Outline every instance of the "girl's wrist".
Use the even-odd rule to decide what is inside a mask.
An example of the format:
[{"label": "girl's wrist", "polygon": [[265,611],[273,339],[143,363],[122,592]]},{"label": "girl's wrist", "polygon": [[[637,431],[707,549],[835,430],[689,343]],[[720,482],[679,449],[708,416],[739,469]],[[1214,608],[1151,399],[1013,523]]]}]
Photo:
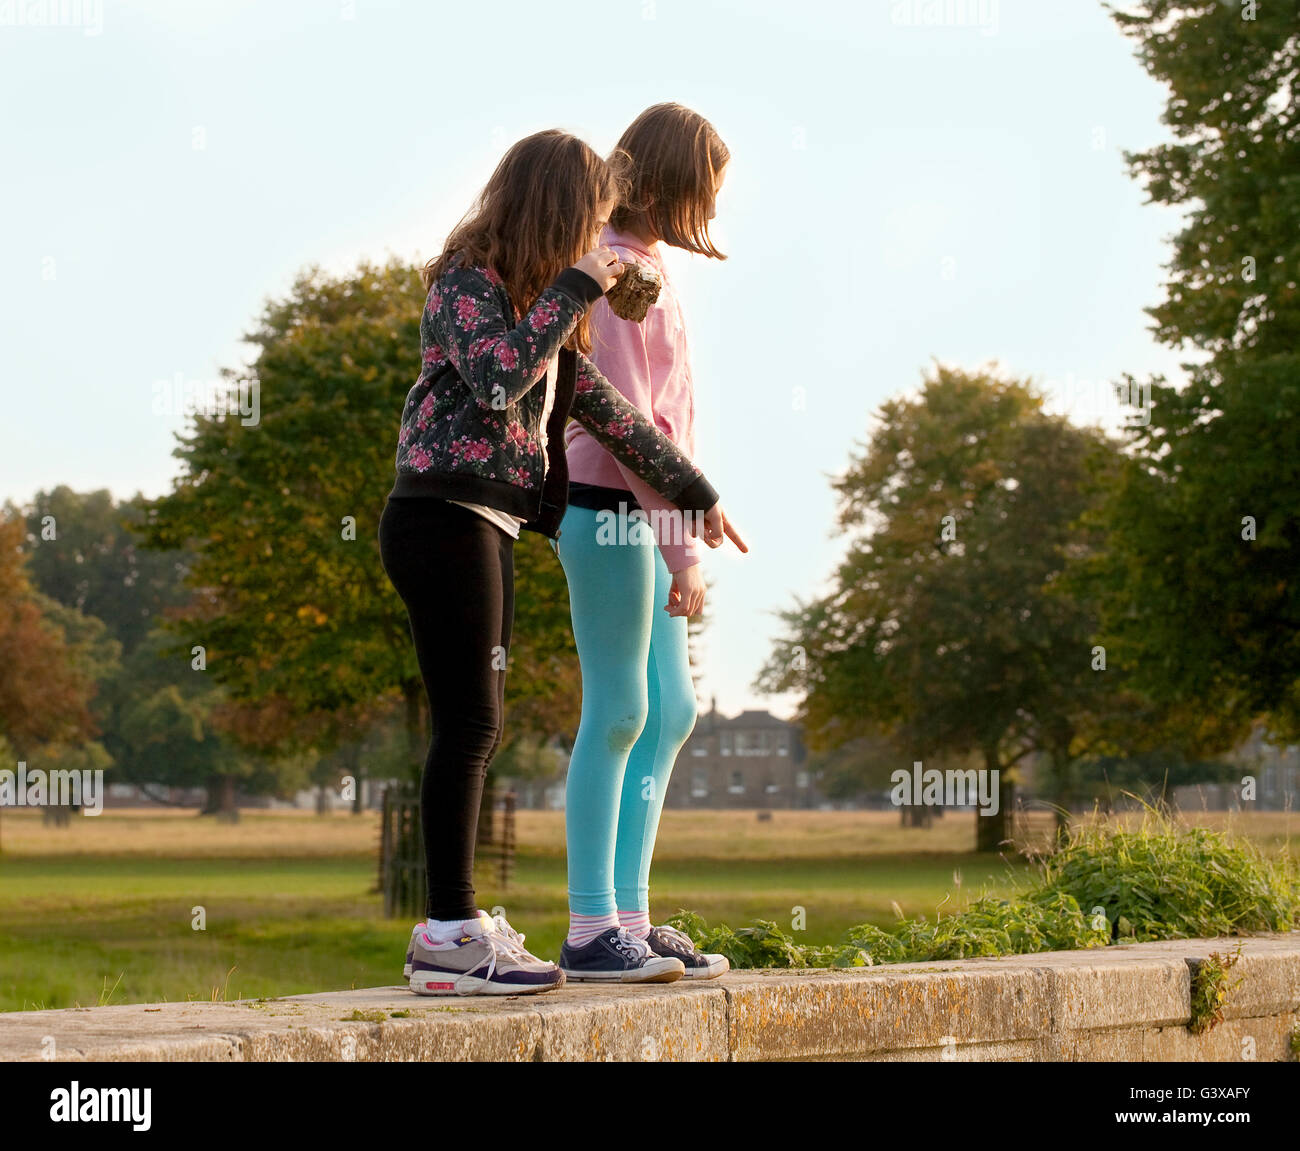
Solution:
[{"label": "girl's wrist", "polygon": [[570,266],[562,270],[553,282],[552,286],[576,301],[585,310],[605,294],[599,283],[586,273],[575,267]]}]

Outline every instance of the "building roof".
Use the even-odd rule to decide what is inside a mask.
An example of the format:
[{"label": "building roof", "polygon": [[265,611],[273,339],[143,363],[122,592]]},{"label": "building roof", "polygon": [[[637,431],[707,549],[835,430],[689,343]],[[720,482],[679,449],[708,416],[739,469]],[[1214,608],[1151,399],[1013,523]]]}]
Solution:
[{"label": "building roof", "polygon": [[798,729],[800,725],[775,716],[765,709],[746,709],[737,715],[728,717],[717,711],[715,696],[712,709],[700,716],[700,721],[696,728],[697,732],[723,728],[752,730],[757,729]]}]

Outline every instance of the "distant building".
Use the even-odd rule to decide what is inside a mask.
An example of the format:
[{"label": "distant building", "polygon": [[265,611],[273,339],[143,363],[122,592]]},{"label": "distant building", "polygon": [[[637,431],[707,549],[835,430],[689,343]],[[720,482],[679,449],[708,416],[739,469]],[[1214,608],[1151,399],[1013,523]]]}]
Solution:
[{"label": "distant building", "polygon": [[[1300,808],[1300,745],[1272,743],[1265,725],[1257,723],[1243,743],[1224,758],[1240,767],[1240,777],[1232,782],[1185,785],[1173,789],[1175,804],[1185,812],[1234,810],[1255,811],[1294,811]],[[1255,794],[1253,799],[1243,801],[1241,779],[1248,776],[1254,778]]]},{"label": "distant building", "polygon": [[666,808],[728,809],[733,808],[763,809],[814,808],[824,802],[807,767],[807,756],[799,726],[777,718],[765,710],[746,710],[731,718],[718,712],[715,698],[710,711],[700,715],[693,732],[678,757],[665,798]]}]

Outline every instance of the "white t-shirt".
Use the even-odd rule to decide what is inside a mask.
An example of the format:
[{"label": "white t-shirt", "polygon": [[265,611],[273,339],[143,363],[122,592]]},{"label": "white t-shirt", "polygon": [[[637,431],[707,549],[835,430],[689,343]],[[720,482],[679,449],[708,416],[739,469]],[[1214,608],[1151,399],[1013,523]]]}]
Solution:
[{"label": "white t-shirt", "polygon": [[[487,519],[513,538],[518,539],[521,526],[527,521],[509,513],[482,504],[455,500],[448,501],[473,511]],[[553,405],[558,364],[558,353],[549,362],[546,375],[545,394],[540,433],[544,479],[549,465],[547,447],[547,425]]]}]

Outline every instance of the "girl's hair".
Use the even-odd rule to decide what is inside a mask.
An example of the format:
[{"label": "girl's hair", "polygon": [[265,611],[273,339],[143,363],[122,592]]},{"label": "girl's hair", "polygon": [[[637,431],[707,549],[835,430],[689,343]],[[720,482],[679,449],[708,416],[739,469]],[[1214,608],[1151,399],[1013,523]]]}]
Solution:
[{"label": "girl's hair", "polygon": [[[448,236],[441,254],[427,263],[420,274],[426,292],[454,263],[491,268],[500,276],[517,315],[523,315],[562,269],[573,264],[595,245],[600,229],[599,209],[605,202],[617,202],[625,192],[625,158],[602,159],[589,145],[573,136],[553,128],[524,138],[507,151],[471,209]],[[584,352],[590,351],[589,313],[585,315],[568,344]]]},{"label": "girl's hair", "polygon": [[709,222],[714,207],[716,178],[729,161],[730,152],[708,120],[677,103],[662,103],[648,108],[635,119],[618,142],[617,149],[631,158],[630,187],[610,217],[612,225],[620,231],[631,229],[687,251],[719,259],[726,259],[709,238]]}]

